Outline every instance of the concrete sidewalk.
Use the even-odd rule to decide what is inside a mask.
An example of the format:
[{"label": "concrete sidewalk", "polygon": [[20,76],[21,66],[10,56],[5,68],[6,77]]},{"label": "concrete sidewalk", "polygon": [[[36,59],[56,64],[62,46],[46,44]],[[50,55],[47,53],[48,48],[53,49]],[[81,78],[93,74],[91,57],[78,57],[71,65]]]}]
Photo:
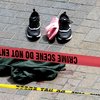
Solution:
[{"label": "concrete sidewalk", "polygon": [[[34,49],[59,52],[78,54],[96,56],[100,57],[100,0],[0,0],[0,45],[6,46],[17,47],[32,49]],[[100,93],[100,68],[94,67],[83,66],[73,65],[66,65],[66,71],[64,71],[60,72],[58,76],[55,80],[51,81],[47,81],[38,83],[36,82],[32,82],[26,85],[33,86],[62,89],[79,91],[82,92],[87,92]],[[32,91],[13,90],[11,89],[0,89],[0,100],[100,100],[100,97],[96,96],[76,95],[71,95],[55,93],[40,92]],[[50,44],[44,38],[45,33],[44,28],[49,24],[52,17],[53,16],[58,16],[64,11],[66,11],[70,18],[73,22],[72,27],[73,32],[73,36],[72,40],[65,44],[59,44],[55,39],[55,43]],[[26,39],[25,35],[25,31],[28,24],[28,19],[31,13],[33,8],[37,8],[35,9],[40,13],[41,19],[41,28],[42,36],[38,41],[34,42],[30,42]],[[9,83],[10,85],[9,79],[10,81],[9,77],[4,77],[0,78],[0,83]]]}]

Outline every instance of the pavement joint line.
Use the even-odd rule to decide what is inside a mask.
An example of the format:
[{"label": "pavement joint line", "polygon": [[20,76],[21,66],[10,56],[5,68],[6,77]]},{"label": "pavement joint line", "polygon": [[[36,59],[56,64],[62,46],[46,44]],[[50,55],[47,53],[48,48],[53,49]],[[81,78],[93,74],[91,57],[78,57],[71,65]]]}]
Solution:
[{"label": "pavement joint line", "polygon": [[[94,20],[85,18],[81,18],[72,16],[69,18],[73,18],[84,19],[92,21],[98,21],[99,19],[98,20]],[[30,13],[33,11],[29,11],[17,10],[7,9],[9,10],[14,11],[25,12],[29,12],[27,13],[31,12]],[[54,14],[42,13],[40,11],[40,14],[50,15],[54,15]],[[13,16],[13,18],[17,18],[28,19],[26,18],[25,18]],[[10,16],[6,16],[0,15],[0,16],[7,17],[12,17]],[[58,15],[60,15],[62,11],[59,11]],[[3,9],[5,9],[4,7]],[[88,13],[87,14],[88,16]],[[83,19],[83,21],[84,21],[84,20]],[[75,25],[76,25],[76,24],[75,23]]]},{"label": "pavement joint line", "polygon": [[[28,13],[31,13],[33,11],[15,10],[15,9],[7,9],[12,11],[18,11],[18,12],[28,12]],[[45,15],[54,15],[54,14],[49,14],[49,13],[42,13],[40,12],[40,14],[45,14]],[[5,9],[5,8],[2,8],[2,9]],[[5,16],[6,18],[7,16]],[[10,17],[9,15],[8,17]],[[0,15],[0,16],[2,16]],[[0,7],[1,8],[1,7]],[[16,16],[15,17],[16,17]]]},{"label": "pavement joint line", "polygon": [[[84,40],[81,41],[89,43],[93,43],[95,42]],[[94,43],[99,44],[100,44],[100,43],[96,42]],[[97,50],[96,49],[96,51],[97,51]],[[100,51],[100,50],[99,49],[99,51]]]},{"label": "pavement joint line", "polygon": [[85,27],[83,26],[91,28],[100,29],[100,28],[89,26],[83,25],[79,25],[81,26]]},{"label": "pavement joint line", "polygon": [[95,84],[96,82],[97,84],[98,76],[97,78],[92,85],[92,88]]},{"label": "pavement joint line", "polygon": [[[96,75],[100,75],[100,74],[92,73],[88,72],[78,71],[74,71],[76,72],[80,72],[88,74]],[[98,67],[98,69],[99,69],[99,68]]]},{"label": "pavement joint line", "polygon": [[[0,23],[2,23],[2,24],[20,25],[20,24],[13,24],[13,23],[9,23],[9,22],[0,22]],[[28,18],[15,17],[20,19],[28,19]],[[21,26],[27,26],[27,25],[23,25],[24,24],[24,21]],[[80,26],[76,24],[73,24],[73,25]],[[4,17],[9,17],[10,18],[9,16],[4,16]],[[47,21],[47,20],[44,20],[44,21]],[[78,31],[77,33],[79,33]],[[3,17],[3,16],[2,16]]]},{"label": "pavement joint line", "polygon": [[[19,25],[19,24],[7,23],[9,22],[5,23],[7,22],[0,22],[0,23],[9,24],[15,25]],[[80,25],[81,26],[86,27],[98,29],[100,29],[100,28],[92,27],[87,26],[83,25]],[[12,18],[15,18],[24,19],[28,19],[28,18],[16,17],[16,16]],[[6,16],[0,15],[2,17],[7,17],[11,18],[11,16]],[[76,23],[75,25],[73,21],[73,25],[77,26],[80,26],[78,25]],[[84,22],[84,18],[78,18],[79,19],[83,19]],[[77,19],[76,17],[69,17],[72,18],[76,18]],[[26,26],[28,25],[23,25],[22,23],[22,26]],[[59,17],[60,13],[59,15],[56,17]],[[42,14],[41,12],[40,14]],[[47,13],[46,15],[48,15]],[[45,19],[44,21],[46,21]],[[95,21],[97,21],[96,19]],[[78,31],[77,33],[79,33]],[[23,21],[23,23],[24,23],[24,22]],[[82,22],[81,21],[81,23],[82,23]]]},{"label": "pavement joint line", "polygon": [[76,90],[79,86],[83,80],[82,78],[81,80],[75,88],[75,92]]},{"label": "pavement joint line", "polygon": [[13,38],[16,34],[15,32],[14,35],[9,39],[12,40],[13,40]]},{"label": "pavement joint line", "polygon": [[[1,2],[13,3],[20,4],[24,4],[20,2],[8,1],[6,0]],[[76,3],[70,2],[70,0],[69,1],[69,3],[76,4],[89,6],[94,6],[92,5],[79,3]],[[34,6],[47,7],[49,6],[47,6],[35,5]],[[28,5],[32,5],[34,4],[30,4],[26,2],[25,4]],[[98,7],[100,7],[99,5]],[[53,2],[54,2],[54,1],[53,0]],[[55,2],[56,2],[56,1],[55,0]]]},{"label": "pavement joint line", "polygon": [[[68,9],[65,8],[53,7],[50,6],[50,8],[52,8],[56,9],[54,8],[59,9],[67,10],[74,11],[79,11],[86,12],[89,13],[87,11],[79,10],[73,10],[69,8],[70,9],[66,8]],[[32,11],[28,11],[18,10],[11,8],[7,10],[19,11],[22,12],[30,12]],[[35,5],[33,6],[39,7],[37,6],[42,7],[49,7],[47,6]],[[6,8],[1,7],[0,8],[4,9]],[[27,5],[29,4],[24,4]],[[22,2],[22,4],[23,4],[23,3]]]},{"label": "pavement joint line", "polygon": [[[83,42],[85,42],[94,43],[94,42],[87,40],[83,40]],[[95,42],[96,44],[100,44],[100,42]],[[85,39],[85,38],[84,37],[84,39]]]},{"label": "pavement joint line", "polygon": [[[14,25],[19,25],[21,24],[17,24],[7,23],[0,22],[2,24]],[[26,25],[20,25],[23,26],[28,26]]]},{"label": "pavement joint line", "polygon": [[[93,6],[94,5],[85,4],[79,3],[75,3],[77,4],[89,6]],[[69,2],[72,3],[74,2]]]}]

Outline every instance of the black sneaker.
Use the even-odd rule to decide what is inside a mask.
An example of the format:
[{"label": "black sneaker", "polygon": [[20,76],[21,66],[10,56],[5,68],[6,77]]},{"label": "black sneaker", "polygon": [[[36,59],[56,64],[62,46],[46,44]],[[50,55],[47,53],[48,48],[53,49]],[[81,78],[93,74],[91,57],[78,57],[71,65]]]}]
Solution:
[{"label": "black sneaker", "polygon": [[61,14],[59,18],[59,30],[57,34],[57,40],[61,41],[62,42],[68,41],[72,38],[72,34],[71,25],[70,26],[71,22],[69,18],[66,14],[66,12],[65,12]]},{"label": "black sneaker", "polygon": [[36,10],[34,8],[33,11],[29,19],[29,25],[27,29],[27,35],[26,33],[27,38],[32,39],[37,39],[41,37],[40,28],[40,17],[38,13],[39,12],[34,11]]}]

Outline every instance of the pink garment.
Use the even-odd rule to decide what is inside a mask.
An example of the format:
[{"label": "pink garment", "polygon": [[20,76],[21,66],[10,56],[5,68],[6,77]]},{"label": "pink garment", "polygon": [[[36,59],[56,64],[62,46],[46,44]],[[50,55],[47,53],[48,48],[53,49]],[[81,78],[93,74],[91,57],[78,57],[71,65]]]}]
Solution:
[{"label": "pink garment", "polygon": [[56,35],[59,29],[59,26],[58,21],[59,21],[57,17],[53,17],[50,23],[46,28],[46,34],[49,40],[52,40]]}]

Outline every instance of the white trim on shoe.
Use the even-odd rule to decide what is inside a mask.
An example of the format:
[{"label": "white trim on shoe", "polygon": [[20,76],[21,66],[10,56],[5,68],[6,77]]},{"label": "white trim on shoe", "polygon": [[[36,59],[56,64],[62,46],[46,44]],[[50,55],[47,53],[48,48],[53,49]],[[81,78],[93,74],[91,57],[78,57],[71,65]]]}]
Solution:
[{"label": "white trim on shoe", "polygon": [[68,40],[72,39],[72,34],[70,37],[65,40]]},{"label": "white trim on shoe", "polygon": [[[30,36],[28,33],[26,34],[28,38],[33,38],[33,36]],[[36,36],[37,38],[41,37],[41,32],[40,34]]]},{"label": "white trim on shoe", "polygon": [[[69,40],[72,39],[72,34],[70,37],[65,39],[65,40]],[[59,40],[64,40],[62,38],[58,37]]]},{"label": "white trim on shoe", "polygon": [[37,30],[40,29],[40,25],[38,28],[32,28],[28,27],[29,29],[33,31],[33,30]]},{"label": "white trim on shoe", "polygon": [[58,30],[61,32],[67,32],[71,29],[71,25],[69,23],[69,29],[67,30]]},{"label": "white trim on shoe", "polygon": [[[69,23],[69,29],[67,30],[58,30],[61,32],[67,32],[71,30],[71,25]],[[72,33],[70,37],[65,39],[65,40],[69,40],[72,39]],[[59,40],[62,40],[62,38],[58,37]]]},{"label": "white trim on shoe", "polygon": [[58,30],[61,32],[67,32],[72,28],[67,29],[69,30]]},{"label": "white trim on shoe", "polygon": [[35,37],[41,37],[41,33],[37,36]]}]

